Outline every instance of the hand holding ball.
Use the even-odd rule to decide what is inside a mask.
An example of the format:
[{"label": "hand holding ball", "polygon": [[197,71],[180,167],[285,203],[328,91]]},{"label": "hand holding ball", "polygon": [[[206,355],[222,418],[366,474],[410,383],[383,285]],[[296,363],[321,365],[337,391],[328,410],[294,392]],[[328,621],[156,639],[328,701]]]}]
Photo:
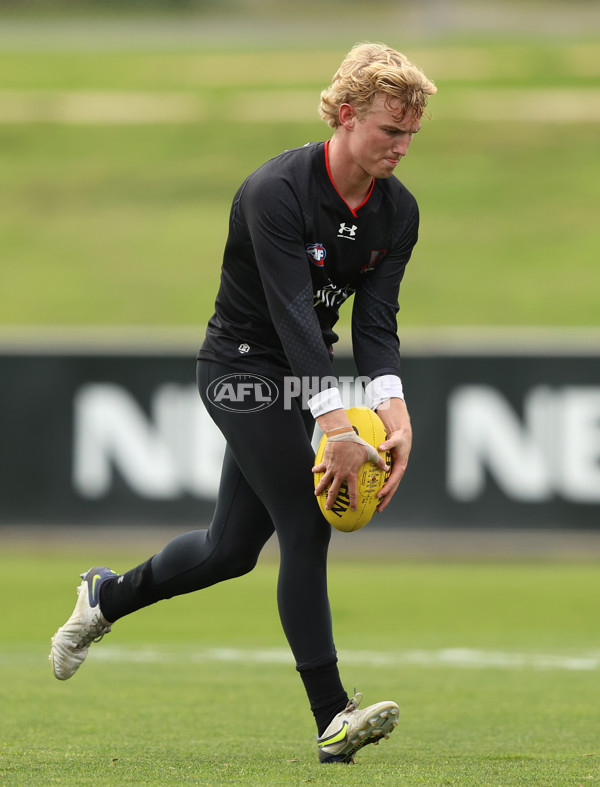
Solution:
[{"label": "hand holding ball", "polygon": [[[357,478],[358,497],[356,510],[351,510],[347,484],[343,484],[331,509],[325,509],[328,487],[317,498],[318,504],[326,520],[336,529],[345,532],[352,532],[361,528],[368,523],[375,513],[380,501],[377,494],[389,476],[389,471],[381,470],[370,458],[360,468]],[[355,407],[347,410],[346,413],[356,434],[372,447],[371,459],[381,455],[389,468],[391,464],[391,452],[377,453],[377,446],[386,440],[385,427],[378,415],[367,407]],[[322,462],[328,439],[324,434],[320,441],[315,458],[315,466]],[[324,472],[315,472],[314,483],[316,488],[323,476]],[[329,439],[340,440],[349,438],[344,435]]]}]

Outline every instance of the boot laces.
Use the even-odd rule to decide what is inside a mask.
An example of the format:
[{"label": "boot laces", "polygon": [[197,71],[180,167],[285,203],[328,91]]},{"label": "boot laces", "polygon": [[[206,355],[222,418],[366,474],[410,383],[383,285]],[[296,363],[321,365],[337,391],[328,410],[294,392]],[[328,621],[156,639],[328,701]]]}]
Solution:
[{"label": "boot laces", "polygon": [[353,711],[357,709],[361,702],[363,698],[363,693],[357,692],[355,687],[354,692],[354,696],[349,700],[347,705],[345,711]]},{"label": "boot laces", "polygon": [[94,623],[82,628],[80,634],[74,642],[77,649],[82,649],[88,646],[92,643],[96,643],[100,641],[106,633],[110,632],[110,627],[103,626],[99,623]]}]

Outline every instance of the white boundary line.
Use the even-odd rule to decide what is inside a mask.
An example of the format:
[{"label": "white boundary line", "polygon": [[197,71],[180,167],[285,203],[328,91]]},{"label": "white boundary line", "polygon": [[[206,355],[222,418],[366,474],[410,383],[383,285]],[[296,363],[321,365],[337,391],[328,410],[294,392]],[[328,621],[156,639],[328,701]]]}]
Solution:
[{"label": "white boundary line", "polygon": [[[339,654],[341,663],[373,668],[400,668],[406,666],[433,668],[444,668],[547,671],[553,670],[583,672],[600,671],[600,651],[572,654],[510,652],[468,648],[443,648],[432,650],[406,650],[392,651],[342,650]],[[294,666],[293,658],[288,648],[234,648],[228,647],[202,648],[160,646],[156,647],[109,646],[104,645],[91,649],[89,659],[101,662],[119,664],[168,664],[172,665],[214,663]],[[10,651],[0,652],[0,664],[30,666],[39,663],[39,653]]]},{"label": "white boundary line", "polygon": [[[480,649],[458,648],[445,648],[436,650],[408,650],[389,652],[343,650],[338,654],[342,663],[368,667],[398,667],[410,665],[428,667],[455,667],[473,669],[514,669],[592,671],[600,669],[600,653],[581,655],[536,654],[490,651]],[[136,663],[193,663],[216,662],[262,664],[294,664],[290,651],[284,648],[255,649],[213,648],[196,650],[144,649],[110,647],[99,648],[93,652],[93,657],[99,660],[111,662],[128,661]]]}]

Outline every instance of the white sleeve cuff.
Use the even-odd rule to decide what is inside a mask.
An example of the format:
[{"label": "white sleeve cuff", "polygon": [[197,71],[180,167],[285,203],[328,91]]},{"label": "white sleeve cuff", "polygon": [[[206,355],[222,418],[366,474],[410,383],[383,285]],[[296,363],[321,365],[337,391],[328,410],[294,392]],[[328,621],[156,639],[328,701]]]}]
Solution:
[{"label": "white sleeve cuff", "polygon": [[376,378],[365,386],[365,397],[367,406],[374,410],[384,401],[394,398],[404,399],[402,383],[399,377],[395,375],[388,374]]},{"label": "white sleeve cuff", "polygon": [[338,388],[328,388],[315,395],[308,400],[308,405],[314,418],[316,418],[328,412],[344,407],[339,390]]}]

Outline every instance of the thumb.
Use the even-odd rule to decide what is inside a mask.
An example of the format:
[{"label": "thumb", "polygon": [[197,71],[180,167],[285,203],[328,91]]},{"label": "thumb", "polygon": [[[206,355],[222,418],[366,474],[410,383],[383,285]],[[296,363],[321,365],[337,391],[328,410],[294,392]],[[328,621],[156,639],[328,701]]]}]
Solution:
[{"label": "thumb", "polygon": [[376,465],[381,469],[387,472],[389,468],[384,459],[375,447],[369,444],[365,440],[365,447],[367,451],[367,461],[370,461]]}]

